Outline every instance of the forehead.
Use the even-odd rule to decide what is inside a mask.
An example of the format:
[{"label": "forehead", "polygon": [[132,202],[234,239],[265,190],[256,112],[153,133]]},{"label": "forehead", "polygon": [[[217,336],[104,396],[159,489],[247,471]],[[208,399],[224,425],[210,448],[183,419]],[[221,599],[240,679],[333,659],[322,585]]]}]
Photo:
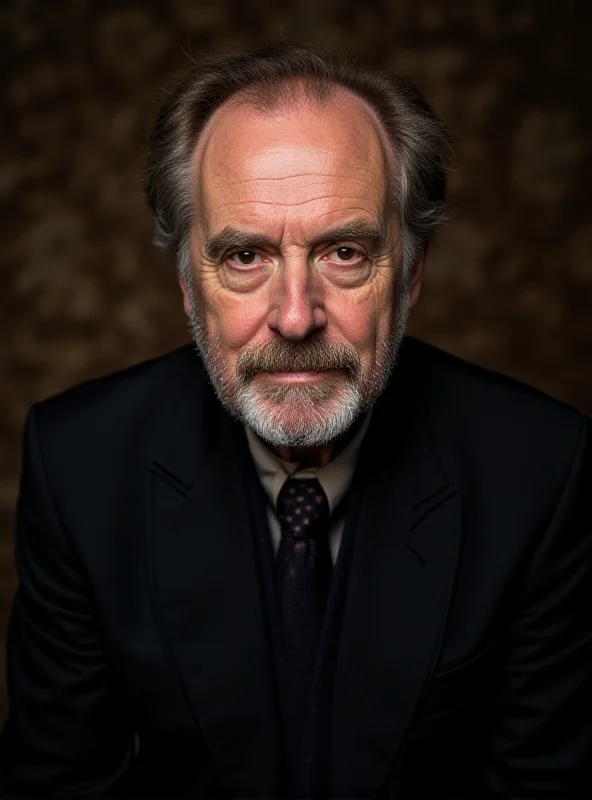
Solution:
[{"label": "forehead", "polygon": [[193,176],[197,202],[207,222],[216,225],[216,217],[224,216],[220,224],[231,222],[231,216],[275,217],[318,216],[327,213],[342,215],[350,208],[354,216],[376,217],[384,205],[389,185],[389,163],[392,159],[385,136],[373,112],[364,101],[345,90],[337,89],[321,103],[303,100],[264,112],[245,103],[230,103],[217,110],[208,124],[196,148],[193,165]]}]

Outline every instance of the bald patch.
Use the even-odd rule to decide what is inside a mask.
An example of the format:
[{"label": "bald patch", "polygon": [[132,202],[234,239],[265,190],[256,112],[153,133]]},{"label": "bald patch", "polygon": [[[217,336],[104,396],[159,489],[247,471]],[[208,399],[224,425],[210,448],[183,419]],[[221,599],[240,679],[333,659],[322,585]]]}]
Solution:
[{"label": "bald patch", "polygon": [[[353,153],[358,152],[363,148],[367,149],[374,135],[380,144],[384,174],[388,182],[387,201],[394,201],[396,157],[387,134],[377,114],[368,102],[347,88],[335,84],[301,80],[285,82],[283,90],[265,95],[265,84],[257,84],[233,96],[216,110],[206,125],[195,147],[191,172],[193,184],[195,188],[194,198],[202,209],[204,200],[201,180],[208,156],[219,131],[232,128],[232,117],[240,125],[240,111],[253,112],[265,119],[296,119],[300,121],[304,117],[321,113],[327,116],[333,114],[340,117],[340,130],[335,131],[337,135],[351,127],[352,116],[356,115],[362,127],[366,126],[366,136],[359,126],[354,124],[358,142],[352,143]],[[317,86],[317,93],[311,90],[312,85]],[[228,148],[226,155],[233,151]]]}]

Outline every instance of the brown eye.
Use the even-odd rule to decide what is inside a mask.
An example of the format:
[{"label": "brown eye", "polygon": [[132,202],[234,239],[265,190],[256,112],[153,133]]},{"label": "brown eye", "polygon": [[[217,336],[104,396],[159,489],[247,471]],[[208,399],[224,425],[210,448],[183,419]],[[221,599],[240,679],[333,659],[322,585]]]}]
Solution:
[{"label": "brown eye", "polygon": [[339,264],[360,264],[365,261],[365,256],[363,252],[354,247],[348,246],[340,246],[324,257],[324,259]]},{"label": "brown eye", "polygon": [[255,266],[259,265],[260,261],[258,263],[257,259],[261,259],[260,255],[254,251],[244,249],[246,250],[237,251],[229,255],[229,259],[236,267],[246,266]]},{"label": "brown eye", "polygon": [[347,247],[340,247],[335,251],[338,255],[340,260],[344,260],[348,261],[355,257],[356,252],[353,248]]}]

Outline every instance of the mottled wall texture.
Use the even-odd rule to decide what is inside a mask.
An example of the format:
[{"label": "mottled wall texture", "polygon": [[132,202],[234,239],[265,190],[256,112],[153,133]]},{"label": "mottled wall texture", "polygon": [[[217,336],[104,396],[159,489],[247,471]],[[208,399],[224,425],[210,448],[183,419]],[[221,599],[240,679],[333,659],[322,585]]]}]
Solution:
[{"label": "mottled wall texture", "polygon": [[[2,214],[0,324],[0,633],[4,632],[16,579],[13,566],[13,515],[18,486],[22,424],[30,404],[82,380],[155,356],[189,339],[172,263],[151,245],[152,225],[142,194],[140,177],[145,144],[154,114],[176,76],[202,54],[243,51],[264,42],[312,43],[365,58],[413,77],[454,133],[454,162],[450,177],[450,222],[431,252],[423,296],[413,313],[412,332],[455,353],[528,382],[592,413],[591,335],[592,267],[590,105],[592,3],[588,0],[398,0],[356,2],[308,0],[284,5],[272,0],[2,0],[2,78],[0,190],[6,201]],[[6,708],[0,672],[0,720]]]}]

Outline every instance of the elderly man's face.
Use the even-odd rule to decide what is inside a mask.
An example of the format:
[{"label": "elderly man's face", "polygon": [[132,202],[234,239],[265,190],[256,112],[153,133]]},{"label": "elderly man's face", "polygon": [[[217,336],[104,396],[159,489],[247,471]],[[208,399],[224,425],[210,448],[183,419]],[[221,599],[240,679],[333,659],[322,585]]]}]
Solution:
[{"label": "elderly man's face", "polygon": [[273,446],[319,446],[342,435],[383,390],[404,332],[409,308],[419,295],[420,267],[408,283],[402,283],[400,231],[390,198],[392,190],[384,141],[380,129],[364,103],[348,92],[339,90],[322,106],[302,102],[268,115],[246,105],[221,107],[214,116],[197,146],[194,162],[195,208],[191,237],[193,289],[181,282],[193,332],[221,402]]}]

